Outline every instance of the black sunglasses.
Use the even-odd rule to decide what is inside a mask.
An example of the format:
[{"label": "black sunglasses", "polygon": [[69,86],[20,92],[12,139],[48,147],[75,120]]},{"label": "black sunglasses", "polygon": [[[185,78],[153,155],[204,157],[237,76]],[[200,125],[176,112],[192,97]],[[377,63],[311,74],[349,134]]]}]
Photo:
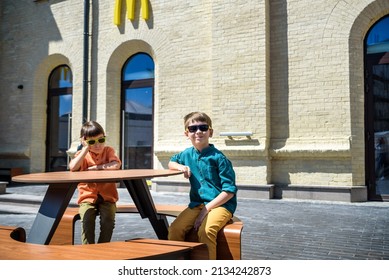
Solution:
[{"label": "black sunglasses", "polygon": [[192,133],[197,132],[197,130],[199,130],[203,132],[208,131],[209,127],[210,129],[209,125],[205,124],[203,125],[196,125],[188,126],[187,130]]},{"label": "black sunglasses", "polygon": [[103,142],[104,144],[106,140],[105,136],[98,139],[94,139],[86,140],[85,141],[88,145],[92,146],[98,142],[102,144]]}]

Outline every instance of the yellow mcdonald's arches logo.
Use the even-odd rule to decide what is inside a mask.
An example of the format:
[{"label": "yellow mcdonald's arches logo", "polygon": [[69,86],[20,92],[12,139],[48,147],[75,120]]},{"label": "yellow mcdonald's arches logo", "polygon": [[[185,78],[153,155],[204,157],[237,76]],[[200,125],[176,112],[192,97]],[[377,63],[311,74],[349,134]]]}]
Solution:
[{"label": "yellow mcdonald's arches logo", "polygon": [[[122,0],[115,0],[114,17],[114,24],[116,25],[120,25],[121,21],[120,16],[121,14]],[[126,0],[127,10],[127,18],[130,20],[134,20],[135,14],[135,0]],[[142,17],[145,21],[149,19],[149,0],[141,0],[141,12]]]}]

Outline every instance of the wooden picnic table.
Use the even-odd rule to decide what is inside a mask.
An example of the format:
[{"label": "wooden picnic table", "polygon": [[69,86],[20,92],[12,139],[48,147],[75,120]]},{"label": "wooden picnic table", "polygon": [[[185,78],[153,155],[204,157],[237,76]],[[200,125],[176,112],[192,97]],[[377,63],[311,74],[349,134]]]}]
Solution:
[{"label": "wooden picnic table", "polygon": [[168,224],[166,216],[158,214],[155,207],[150,191],[146,183],[146,179],[157,177],[171,176],[181,174],[181,171],[171,170],[137,169],[132,169],[128,170],[117,170],[83,171],[73,172],[67,171],[25,174],[13,177],[12,180],[16,182],[27,183],[41,183],[49,185],[38,212],[33,224],[27,237],[27,243],[43,244],[48,245],[74,193],[79,182],[118,182],[122,180],[134,202],[142,219],[148,218],[159,239],[167,239],[168,229]]},{"label": "wooden picnic table", "polygon": [[79,245],[46,245],[25,243],[25,232],[23,228],[0,225],[0,260],[127,260],[131,259],[146,260],[183,260],[188,259],[195,260],[208,259],[208,251],[206,245],[202,243],[184,242],[171,241],[167,240],[143,239],[135,239],[124,241],[118,241],[106,243]]}]

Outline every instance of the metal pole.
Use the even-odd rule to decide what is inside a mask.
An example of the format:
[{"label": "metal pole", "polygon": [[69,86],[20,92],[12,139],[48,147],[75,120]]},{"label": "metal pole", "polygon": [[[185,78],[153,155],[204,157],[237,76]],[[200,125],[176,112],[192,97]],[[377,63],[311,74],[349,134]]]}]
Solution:
[{"label": "metal pole", "polygon": [[[72,115],[70,112],[68,115],[67,113],[68,119],[68,131],[67,129],[68,136],[67,143],[67,147],[70,147],[71,145],[71,132],[72,128],[71,130],[72,119]],[[67,154],[67,167],[69,166],[70,158]]]},{"label": "metal pole", "polygon": [[125,164],[128,164],[126,159],[125,158],[125,134],[126,130],[125,129],[126,125],[126,121],[125,116],[126,118],[125,110],[122,110],[122,129],[121,150],[122,168],[123,169],[125,169]]},{"label": "metal pole", "polygon": [[82,122],[83,124],[86,120],[87,122],[88,106],[88,97],[89,67],[89,18],[90,4],[89,0],[84,0],[84,59],[83,80],[83,109],[82,114],[83,112],[82,118],[83,116]]}]

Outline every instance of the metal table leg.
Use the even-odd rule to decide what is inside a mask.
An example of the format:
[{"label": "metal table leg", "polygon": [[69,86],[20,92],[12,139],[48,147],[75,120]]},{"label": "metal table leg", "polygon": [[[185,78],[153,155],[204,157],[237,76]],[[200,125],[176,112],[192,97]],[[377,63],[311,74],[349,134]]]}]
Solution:
[{"label": "metal table leg", "polygon": [[56,184],[50,184],[45,195],[39,210],[32,226],[28,235],[26,242],[31,243],[41,244],[48,245],[72,197],[74,193],[78,183],[65,184],[63,183],[58,183]]},{"label": "metal table leg", "polygon": [[143,179],[134,179],[132,180],[125,180],[124,183],[138,210],[142,218],[148,218],[153,228],[159,239],[167,240],[168,234],[168,229],[169,225],[167,219],[165,215],[159,215],[156,210],[151,194],[145,180]]}]

